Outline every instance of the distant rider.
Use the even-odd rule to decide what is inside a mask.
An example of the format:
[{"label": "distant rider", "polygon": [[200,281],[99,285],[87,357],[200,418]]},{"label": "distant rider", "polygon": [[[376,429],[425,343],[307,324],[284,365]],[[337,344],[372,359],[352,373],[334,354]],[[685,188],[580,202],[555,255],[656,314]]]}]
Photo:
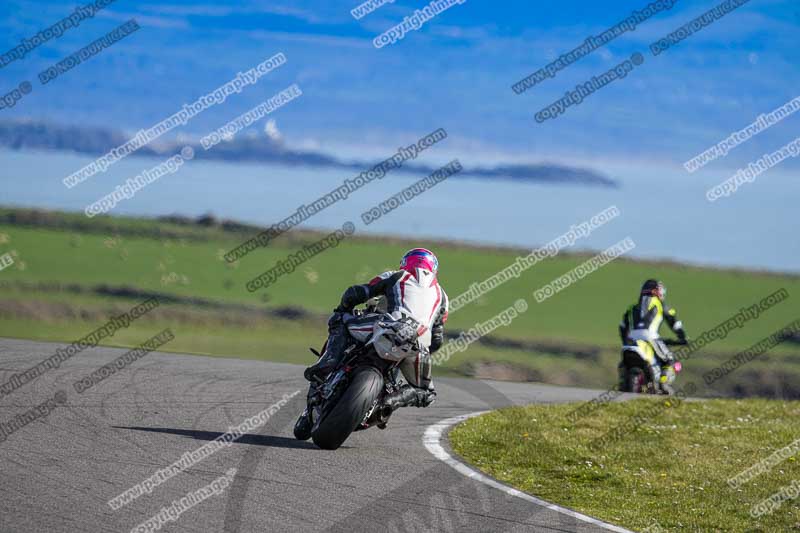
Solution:
[{"label": "distant rider", "polygon": [[[448,314],[448,297],[438,283],[438,260],[432,252],[423,248],[413,248],[402,257],[399,270],[384,272],[366,284],[350,286],[343,294],[340,303],[329,320],[329,336],[322,355],[316,363],[305,370],[304,377],[313,383],[321,382],[340,362],[345,350],[354,340],[363,343],[369,340],[376,322],[387,318],[385,313],[372,313],[357,317],[351,314],[355,306],[362,304],[373,298],[380,297],[387,313],[396,320],[411,316],[419,325],[417,332],[420,351],[415,358],[407,358],[399,364],[406,381],[412,386],[403,391],[402,404],[426,408],[434,400],[436,395],[431,378],[431,355],[441,347],[444,339],[444,327]],[[311,421],[311,411],[307,408],[301,416],[310,427]],[[400,398],[395,398],[399,405]]]},{"label": "distant rider", "polygon": [[[662,386],[661,379],[662,371],[676,360],[668,347],[660,337],[659,332],[662,322],[666,322],[682,344],[686,343],[686,334],[674,308],[669,307],[664,301],[667,292],[664,284],[660,281],[653,279],[648,279],[642,286],[638,303],[630,306],[623,316],[619,329],[621,340],[624,346],[635,345],[637,340],[647,341],[654,349],[657,360],[652,363],[650,367],[651,376],[657,392],[667,392],[667,388]],[[624,387],[625,371],[624,366],[621,362],[618,368],[620,379],[620,389]]]}]

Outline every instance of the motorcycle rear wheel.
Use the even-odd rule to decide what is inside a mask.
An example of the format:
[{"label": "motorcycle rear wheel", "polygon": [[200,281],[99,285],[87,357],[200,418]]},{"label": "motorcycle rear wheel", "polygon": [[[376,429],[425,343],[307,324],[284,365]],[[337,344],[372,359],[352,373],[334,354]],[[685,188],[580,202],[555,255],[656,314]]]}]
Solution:
[{"label": "motorcycle rear wheel", "polygon": [[339,448],[364,418],[383,389],[384,382],[381,374],[378,369],[370,366],[364,366],[355,369],[348,388],[343,393],[334,407],[321,417],[312,430],[311,437],[314,443],[322,449],[333,450]]},{"label": "motorcycle rear wheel", "polygon": [[646,381],[645,376],[642,370],[636,367],[628,369],[626,379],[626,392],[630,392],[639,394],[643,392],[643,390],[646,386]]}]

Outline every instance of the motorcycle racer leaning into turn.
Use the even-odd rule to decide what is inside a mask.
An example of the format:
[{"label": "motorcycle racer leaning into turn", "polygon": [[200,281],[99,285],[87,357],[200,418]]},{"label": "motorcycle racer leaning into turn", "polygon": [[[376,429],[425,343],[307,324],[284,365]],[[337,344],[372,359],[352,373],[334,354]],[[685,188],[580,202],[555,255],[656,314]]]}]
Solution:
[{"label": "motorcycle racer leaning into turn", "polygon": [[[400,370],[411,387],[406,387],[398,397],[388,399],[394,406],[411,405],[426,407],[434,401],[436,395],[431,378],[431,355],[441,347],[444,339],[444,327],[448,314],[448,298],[438,282],[438,260],[432,252],[423,248],[413,248],[402,257],[399,270],[386,272],[372,279],[368,284],[350,286],[343,294],[328,323],[329,335],[323,353],[317,362],[305,370],[304,377],[311,382],[309,397],[316,384],[322,382],[328,374],[338,366],[346,349],[354,340],[360,343],[366,343],[372,335],[375,324],[388,318],[398,321],[407,318],[413,319],[418,326],[416,332],[419,350],[414,357],[405,358],[400,364]],[[383,297],[382,303],[386,308],[385,313],[370,313],[360,316],[351,315],[354,307],[376,297]],[[311,410],[306,408],[297,423],[303,426],[311,424]]]},{"label": "motorcycle racer leaning into turn", "polygon": [[[639,301],[627,309],[619,326],[619,332],[623,346],[635,345],[638,340],[646,341],[652,346],[656,357],[649,365],[650,377],[658,392],[666,393],[669,383],[661,383],[662,368],[666,368],[674,362],[675,358],[659,334],[660,327],[664,321],[676,335],[681,344],[686,344],[687,340],[682,322],[678,319],[676,310],[665,303],[666,287],[662,282],[654,279],[647,279],[641,288]],[[625,369],[622,361],[618,367],[620,382],[620,390],[624,390]]]}]

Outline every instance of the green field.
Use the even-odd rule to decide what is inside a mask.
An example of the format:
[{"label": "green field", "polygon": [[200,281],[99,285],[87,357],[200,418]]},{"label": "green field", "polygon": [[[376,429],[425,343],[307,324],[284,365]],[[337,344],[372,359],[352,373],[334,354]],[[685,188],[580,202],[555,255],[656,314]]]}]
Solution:
[{"label": "green field", "polygon": [[[594,413],[573,423],[567,415],[576,405],[536,405],[504,409],[471,419],[451,430],[449,438],[455,452],[491,476],[544,499],[609,522],[639,531],[656,524],[664,531],[750,531],[767,532],[788,531],[800,528],[800,499],[785,501],[774,512],[757,517],[749,515],[753,506],[800,479],[800,467],[795,448],[789,446],[786,459],[734,490],[726,481],[794,442],[800,434],[800,403],[765,400],[714,400],[691,402],[643,399],[634,401],[608,403]],[[590,443],[617,427],[625,429],[621,436],[593,448]]]},{"label": "green field", "polygon": [[[86,218],[82,215],[0,208],[0,255],[11,251],[16,263],[0,272],[0,335],[67,342],[97,327],[110,312],[120,312],[136,303],[138,293],[155,292],[174,297],[175,301],[156,310],[110,341],[122,345],[136,344],[169,325],[177,337],[165,350],[304,363],[312,361],[306,347],[323,343],[326,317],[347,285],[366,281],[376,274],[395,267],[404,250],[416,245],[432,248],[440,258],[440,279],[451,298],[510,264],[519,255],[529,251],[354,236],[336,247],[325,251],[266,289],[250,294],[244,283],[323,234],[296,230],[230,265],[221,256],[259,230],[219,221],[154,220],[113,217]],[[696,378],[713,366],[800,316],[800,278],[795,276],[693,267],[667,263],[650,263],[618,259],[542,303],[536,303],[531,293],[581,263],[590,256],[560,253],[449,316],[448,332],[458,332],[488,319],[523,297],[529,302],[529,309],[507,326],[494,331],[486,343],[475,343],[465,352],[456,354],[437,372],[498,377],[512,376],[555,383],[607,387],[614,383],[618,346],[617,324],[624,309],[635,299],[642,280],[656,276],[668,284],[670,302],[680,313],[691,338],[783,287],[791,297],[692,357],[683,376]],[[708,394],[800,395],[799,344],[786,341],[740,371],[741,378],[722,379]]]}]

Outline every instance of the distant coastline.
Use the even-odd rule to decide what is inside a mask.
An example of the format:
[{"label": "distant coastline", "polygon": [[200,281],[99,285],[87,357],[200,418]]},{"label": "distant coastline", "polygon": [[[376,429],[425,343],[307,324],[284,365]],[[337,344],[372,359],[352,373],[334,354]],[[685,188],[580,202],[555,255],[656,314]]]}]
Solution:
[{"label": "distant coastline", "polygon": [[[266,136],[243,135],[231,141],[223,143],[208,151],[201,149],[199,140],[154,142],[139,149],[131,155],[153,157],[169,157],[185,146],[190,146],[195,149],[196,159],[256,163],[357,170],[369,168],[379,161],[347,162],[321,152],[294,150]],[[0,120],[0,146],[13,150],[43,150],[60,151],[99,156],[129,140],[129,136],[120,131],[106,128],[75,126],[67,126],[39,121],[25,120]],[[475,178],[519,181],[531,183],[556,184],[618,188],[619,182],[594,170],[557,164],[538,163],[534,164],[510,164],[487,167],[466,167],[460,176]],[[396,172],[423,173],[429,174],[437,168],[424,165],[407,164]]]}]

